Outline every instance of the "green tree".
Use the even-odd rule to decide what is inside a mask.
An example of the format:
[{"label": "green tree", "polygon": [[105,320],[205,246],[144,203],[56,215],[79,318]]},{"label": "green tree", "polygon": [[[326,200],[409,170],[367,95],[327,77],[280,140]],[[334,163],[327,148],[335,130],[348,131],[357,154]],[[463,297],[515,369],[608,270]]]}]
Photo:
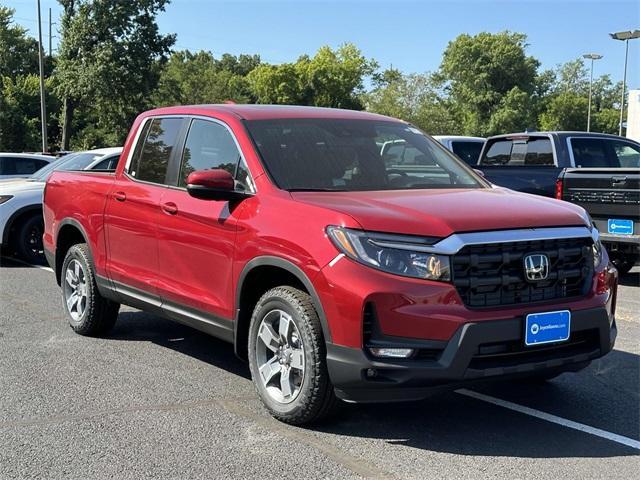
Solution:
[{"label": "green tree", "polygon": [[0,6],[0,76],[10,76],[34,74],[38,74],[38,46],[36,40],[26,35],[27,30],[20,26],[13,24],[13,20],[14,10],[9,8]]},{"label": "green tree", "polygon": [[329,47],[321,47],[314,57],[302,56],[294,63],[285,63],[278,65],[262,64],[250,72],[247,77],[252,91],[258,103],[289,104],[300,104],[327,107],[360,109],[364,107],[361,98],[364,92],[364,79],[372,74],[376,68],[376,63],[365,58],[353,44],[344,44],[335,51]]},{"label": "green tree", "polygon": [[154,105],[198,104],[217,103],[229,100],[239,103],[250,103],[253,98],[246,75],[260,63],[259,56],[242,55],[238,57],[225,53],[220,60],[216,60],[210,52],[201,51],[196,53],[192,53],[188,51],[179,51],[173,53],[162,70],[157,89],[153,96]]},{"label": "green tree", "polygon": [[[96,143],[115,144],[122,143],[133,119],[138,113],[148,107],[150,95],[157,85],[162,64],[175,40],[175,35],[160,35],[156,21],[157,14],[163,10],[168,0],[60,0],[64,10],[62,21],[62,36],[56,73],[58,80],[58,93],[65,100],[62,148],[68,148],[73,129],[80,130],[91,124],[94,131]],[[80,121],[73,123],[74,110],[79,107],[87,110]]]},{"label": "green tree", "polygon": [[263,64],[251,71],[247,77],[252,92],[256,99],[257,103],[272,104],[303,104],[304,100],[294,64],[288,63],[277,65]]},{"label": "green tree", "polygon": [[578,94],[574,92],[563,92],[553,96],[549,102],[547,108],[540,116],[540,128],[543,130],[572,130],[581,131],[586,130],[588,102],[588,99],[583,95]]},{"label": "green tree", "polygon": [[[0,86],[0,151],[40,151],[41,145],[40,100],[39,75],[19,75],[14,77],[1,77]],[[50,144],[54,144],[59,133],[58,123],[55,117],[51,116],[48,123],[48,140]],[[47,112],[57,111],[59,107],[59,100],[54,96],[50,94],[47,98]],[[45,89],[51,92],[54,80],[50,77],[45,84]]]},{"label": "green tree", "polygon": [[[0,6],[0,150],[16,151],[39,150],[41,130],[38,55],[38,45],[35,39],[28,36],[25,29],[13,23],[14,10]],[[55,111],[58,107],[56,97],[50,93],[54,81],[50,78],[46,83],[48,111]],[[48,115],[49,144],[54,144],[58,133],[57,122],[54,115]],[[45,76],[50,74],[53,64],[52,59],[47,58],[45,62]]]},{"label": "green tree", "polygon": [[402,75],[396,70],[386,70],[375,77],[375,87],[366,97],[366,108],[370,111],[402,119],[411,123],[431,134],[461,134],[461,127],[455,108],[448,99],[442,96],[441,87],[441,81],[436,75],[428,74],[420,74]]},{"label": "green tree", "polygon": [[[547,96],[544,101],[545,105],[539,114],[539,123],[541,128],[547,130],[575,130],[582,131],[587,129],[589,82],[589,72],[584,63],[583,59],[579,58],[559,66],[553,74]],[[614,133],[618,133],[620,83],[614,85],[607,74],[594,79],[592,88],[591,123],[591,131]]]},{"label": "green tree", "polygon": [[[447,45],[439,72],[446,81],[451,100],[460,113],[463,133],[468,134],[490,135],[503,132],[502,128],[508,127],[517,130],[535,126],[535,112],[529,100],[536,92],[537,70],[540,64],[535,58],[526,55],[526,35],[506,31],[496,34],[484,32],[474,36],[463,34]],[[512,116],[515,120],[507,121],[507,116]]]}]

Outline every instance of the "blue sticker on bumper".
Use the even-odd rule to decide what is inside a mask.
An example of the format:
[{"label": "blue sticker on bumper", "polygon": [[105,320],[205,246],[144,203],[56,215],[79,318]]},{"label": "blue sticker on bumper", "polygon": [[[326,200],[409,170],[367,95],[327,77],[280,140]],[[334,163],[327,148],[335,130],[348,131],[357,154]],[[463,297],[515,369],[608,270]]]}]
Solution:
[{"label": "blue sticker on bumper", "polygon": [[608,233],[612,234],[623,235],[633,235],[634,231],[634,224],[633,220],[627,219],[608,219]]},{"label": "blue sticker on bumper", "polygon": [[530,346],[564,341],[568,339],[570,335],[570,325],[571,313],[567,310],[562,311],[546,312],[527,315],[525,321],[525,345]]}]

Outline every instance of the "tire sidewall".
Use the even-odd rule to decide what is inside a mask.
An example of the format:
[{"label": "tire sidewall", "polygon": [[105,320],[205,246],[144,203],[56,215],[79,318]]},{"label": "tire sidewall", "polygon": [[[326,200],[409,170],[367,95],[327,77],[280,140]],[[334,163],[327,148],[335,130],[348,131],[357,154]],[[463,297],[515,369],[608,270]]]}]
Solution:
[{"label": "tire sidewall", "polygon": [[43,232],[43,218],[37,215],[35,215],[27,219],[20,227],[18,231],[18,236],[16,240],[16,249],[22,258],[29,263],[42,263],[44,260],[44,255],[34,254],[32,251],[28,241],[30,230],[35,226],[40,227],[40,231]]},{"label": "tire sidewall", "polygon": [[[320,352],[315,352],[314,348],[313,333],[304,317],[295,305],[278,296],[273,295],[260,300],[252,317],[249,334],[249,361],[252,378],[258,393],[264,403],[275,412],[284,415],[294,415],[305,408],[309,402],[310,394],[318,378],[316,367],[316,359]],[[305,365],[304,377],[298,396],[291,402],[286,404],[278,402],[271,397],[263,385],[259,375],[256,356],[257,333],[263,318],[272,310],[281,310],[290,315],[300,335],[304,349]]]},{"label": "tire sidewall", "polygon": [[[75,330],[82,330],[91,312],[91,308],[93,304],[93,288],[91,288],[93,277],[91,268],[88,261],[85,257],[84,253],[77,245],[73,245],[68,251],[64,259],[61,272],[62,294],[63,307],[70,325]],[[87,297],[85,310],[82,315],[78,320],[74,320],[70,313],[67,305],[65,292],[66,288],[66,281],[65,276],[69,263],[73,260],[78,261],[84,270],[85,282],[87,285]]]}]

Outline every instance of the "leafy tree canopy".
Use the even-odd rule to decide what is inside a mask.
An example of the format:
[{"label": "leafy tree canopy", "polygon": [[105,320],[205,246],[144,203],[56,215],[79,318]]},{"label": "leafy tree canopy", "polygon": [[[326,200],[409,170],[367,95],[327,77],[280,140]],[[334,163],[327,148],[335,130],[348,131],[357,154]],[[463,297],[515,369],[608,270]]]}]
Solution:
[{"label": "leafy tree canopy", "polygon": [[166,60],[170,48],[175,41],[175,35],[163,35],[159,33],[155,16],[166,7],[167,0],[60,0],[65,12],[62,21],[62,36],[56,73],[59,95],[75,103],[82,102],[86,105],[91,105],[92,122],[104,131],[104,142],[111,144],[121,144],[132,120],[138,113],[149,106],[149,97],[156,87],[160,73],[160,64]]}]

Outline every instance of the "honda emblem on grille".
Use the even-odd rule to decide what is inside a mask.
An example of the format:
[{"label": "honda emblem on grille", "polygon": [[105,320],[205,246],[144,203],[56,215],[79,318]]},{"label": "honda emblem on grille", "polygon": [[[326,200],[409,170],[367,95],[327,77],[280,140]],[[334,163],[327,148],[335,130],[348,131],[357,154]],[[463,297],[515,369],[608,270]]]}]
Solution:
[{"label": "honda emblem on grille", "polygon": [[549,258],[543,254],[532,254],[524,257],[524,266],[526,279],[530,281],[541,281],[547,279],[549,272]]}]

